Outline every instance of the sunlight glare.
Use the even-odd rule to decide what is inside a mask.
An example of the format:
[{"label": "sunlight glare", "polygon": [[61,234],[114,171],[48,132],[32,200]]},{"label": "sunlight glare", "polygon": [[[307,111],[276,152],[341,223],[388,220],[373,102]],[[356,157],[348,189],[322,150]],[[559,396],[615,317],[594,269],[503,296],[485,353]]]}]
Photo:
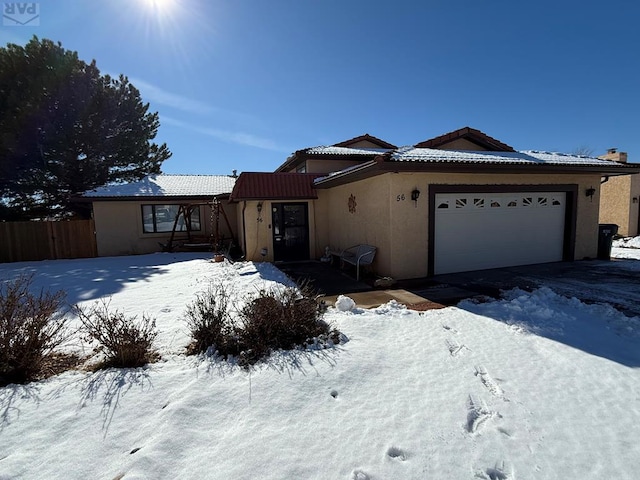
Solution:
[{"label": "sunlight glare", "polygon": [[142,0],[146,7],[151,9],[158,14],[165,15],[171,11],[175,6],[177,0]]}]

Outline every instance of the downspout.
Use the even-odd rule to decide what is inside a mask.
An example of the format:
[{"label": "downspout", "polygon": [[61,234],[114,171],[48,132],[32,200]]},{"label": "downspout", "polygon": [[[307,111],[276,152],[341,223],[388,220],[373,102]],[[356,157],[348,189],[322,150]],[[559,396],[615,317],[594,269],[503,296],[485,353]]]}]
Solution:
[{"label": "downspout", "polygon": [[604,176],[601,180],[601,185],[609,181],[609,176]]},{"label": "downspout", "polygon": [[246,231],[245,212],[247,204],[246,199],[244,202],[243,200],[242,217],[242,221],[243,243],[243,249],[245,260],[247,259],[247,242]]}]

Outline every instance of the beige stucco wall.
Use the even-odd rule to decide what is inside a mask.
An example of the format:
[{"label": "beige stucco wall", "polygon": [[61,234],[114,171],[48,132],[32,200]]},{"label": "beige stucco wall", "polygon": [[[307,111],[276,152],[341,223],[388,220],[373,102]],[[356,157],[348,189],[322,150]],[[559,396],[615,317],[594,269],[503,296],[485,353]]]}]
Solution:
[{"label": "beige stucco wall", "polygon": [[[240,245],[247,260],[252,261],[274,261],[273,250],[273,236],[271,211],[273,203],[307,203],[308,207],[310,258],[319,258],[315,253],[317,249],[315,201],[266,201],[242,201],[237,204],[237,211],[239,231],[242,231],[242,221],[244,217],[244,236],[240,235],[242,241]],[[263,206],[259,214],[257,207],[260,202]],[[266,256],[261,255],[262,248],[267,250]]]},{"label": "beige stucco wall", "polygon": [[330,160],[315,160],[311,159],[306,161],[306,173],[328,173],[340,171],[358,164],[365,162],[369,160],[367,157],[363,157],[361,161]]},{"label": "beige stucco wall", "polygon": [[[391,235],[390,228],[392,204],[389,200],[391,194],[390,187],[390,175],[384,175],[321,191],[318,201],[326,216],[327,234],[322,237],[322,249],[326,245],[333,249],[340,250],[359,244],[369,244],[377,247],[376,255],[373,266],[374,270],[386,271],[391,268],[392,260]],[[349,209],[351,195],[355,201],[355,210],[351,213]]]},{"label": "beige stucco wall", "polygon": [[[592,258],[597,256],[599,191],[600,177],[596,175],[507,175],[390,173],[361,181],[324,190],[318,201],[319,207],[327,217],[328,233],[321,238],[334,248],[346,248],[357,243],[370,243],[378,248],[373,268],[377,274],[402,279],[425,277],[428,273],[428,188],[430,184],[469,185],[507,185],[578,184],[575,259]],[[589,186],[597,189],[592,201],[583,194]],[[421,192],[417,203],[410,200],[411,191],[416,188]],[[352,194],[357,204],[355,212],[349,212],[349,199]]]},{"label": "beige stucco wall", "polygon": [[[99,256],[110,256],[151,253],[161,251],[160,243],[166,243],[172,232],[154,233],[143,233],[141,205],[160,204],[172,204],[177,203],[165,200],[161,202],[109,201],[94,201],[93,206],[93,214],[95,223],[97,247]],[[211,209],[207,206],[199,206],[202,231],[192,232],[197,236],[210,236],[212,232],[212,224]],[[236,215],[236,210],[223,201],[222,205],[232,228],[237,224]],[[221,214],[219,225],[219,233],[229,239],[231,233]],[[187,238],[185,233],[177,232],[174,238],[178,240]]]},{"label": "beige stucco wall", "polygon": [[481,151],[485,149],[474,143],[468,140],[463,138],[459,138],[443,145],[437,148],[443,150],[460,150]]},{"label": "beige stucco wall", "polygon": [[[600,213],[599,218],[600,223],[613,223],[619,226],[619,234],[625,236],[635,236],[640,233],[638,224],[640,214],[639,210],[640,206],[640,174],[611,177],[601,187]],[[636,197],[636,202],[632,201]]]}]

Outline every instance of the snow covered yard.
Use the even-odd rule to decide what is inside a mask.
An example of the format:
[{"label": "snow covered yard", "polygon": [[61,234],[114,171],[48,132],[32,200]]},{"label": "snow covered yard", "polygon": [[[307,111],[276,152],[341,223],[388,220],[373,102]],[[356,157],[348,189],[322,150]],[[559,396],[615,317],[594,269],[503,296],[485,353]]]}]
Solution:
[{"label": "snow covered yard", "polygon": [[[449,479],[633,479],[640,468],[640,317],[628,318],[606,304],[587,305],[544,288],[532,292],[510,291],[502,300],[485,303],[463,302],[457,307],[416,313],[392,302],[376,309],[341,312],[331,307],[325,316],[347,336],[347,342],[328,350],[283,352],[248,371],[215,359],[183,355],[189,340],[183,317],[186,306],[213,281],[228,284],[239,299],[244,293],[288,282],[282,273],[269,264],[211,263],[198,254],[159,254],[142,256],[0,265],[0,280],[34,272],[34,288],[66,289],[70,303],[88,304],[110,295],[112,306],[132,315],[146,312],[158,320],[160,361],[141,369],[66,373],[43,381],[0,389],[0,479],[192,479],[318,479],[375,480],[444,478]],[[89,354],[87,347],[76,340],[64,348]]]}]

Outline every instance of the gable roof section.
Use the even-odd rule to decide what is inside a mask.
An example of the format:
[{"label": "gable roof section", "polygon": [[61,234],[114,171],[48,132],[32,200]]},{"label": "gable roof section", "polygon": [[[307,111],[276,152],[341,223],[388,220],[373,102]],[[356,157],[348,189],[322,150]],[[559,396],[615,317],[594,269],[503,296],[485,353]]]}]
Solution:
[{"label": "gable roof section", "polygon": [[367,132],[366,134],[358,136],[348,140],[334,144],[333,146],[338,147],[350,147],[358,143],[365,141],[372,143],[382,149],[392,150],[398,147],[378,138],[370,135]]},{"label": "gable roof section", "polygon": [[468,127],[465,127],[454,131],[419,143],[414,146],[417,148],[428,148],[437,149],[455,140],[461,139],[465,139],[489,151],[497,151],[514,152],[515,150],[510,146],[494,138],[487,135],[479,130]]},{"label": "gable roof section", "polygon": [[109,185],[85,192],[81,197],[90,200],[102,200],[149,199],[176,198],[210,198],[221,195],[230,194],[236,182],[236,178],[224,175],[184,175],[159,174],[148,176],[137,182]]},{"label": "gable roof section", "polygon": [[[396,149],[396,146],[368,134],[366,134],[329,146],[319,146],[298,150],[288,157],[286,161],[275,170],[276,173],[283,173],[291,170],[309,159],[339,160],[344,160],[350,157],[357,161],[363,161],[367,159],[371,159],[380,154]],[[379,147],[354,147],[353,145],[365,141],[372,143]]]},{"label": "gable roof section", "polygon": [[317,174],[295,173],[275,173],[253,172],[243,172],[238,178],[230,198],[231,201],[253,200],[293,200],[316,199],[317,195],[313,185],[314,179],[322,175]]},{"label": "gable roof section", "polygon": [[512,152],[443,150],[424,148],[405,147],[379,156],[372,161],[319,178],[313,183],[318,188],[327,188],[352,182],[389,172],[436,172],[502,174],[517,173],[562,173],[612,175],[621,175],[635,173],[640,173],[640,164],[624,164],[581,155],[573,155],[551,152],[530,151]]}]

